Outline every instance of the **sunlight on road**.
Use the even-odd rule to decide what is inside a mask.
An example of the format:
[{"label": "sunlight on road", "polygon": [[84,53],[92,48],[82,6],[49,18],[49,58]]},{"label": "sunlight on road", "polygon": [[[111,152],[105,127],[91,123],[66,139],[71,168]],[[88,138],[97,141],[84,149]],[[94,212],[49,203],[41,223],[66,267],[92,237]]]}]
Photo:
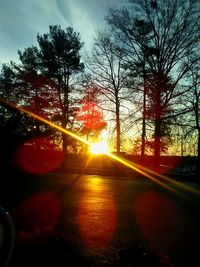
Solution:
[{"label": "sunlight on road", "polygon": [[112,241],[116,226],[116,209],[115,205],[114,200],[108,189],[101,179],[97,177],[93,177],[92,179],[87,180],[86,188],[87,189],[82,198],[80,202],[78,213],[78,224],[81,237],[86,246],[93,248],[105,247]]}]

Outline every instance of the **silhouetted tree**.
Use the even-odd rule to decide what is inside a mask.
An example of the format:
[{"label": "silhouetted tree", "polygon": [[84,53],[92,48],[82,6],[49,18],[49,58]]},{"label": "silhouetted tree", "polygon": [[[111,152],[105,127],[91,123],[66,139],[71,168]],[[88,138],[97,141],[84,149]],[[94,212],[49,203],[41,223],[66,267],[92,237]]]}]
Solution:
[{"label": "silhouetted tree", "polygon": [[[20,64],[12,63],[12,67],[4,65],[2,71],[4,72],[1,81],[1,89],[4,88],[3,96],[6,97],[7,101],[13,101],[18,104],[27,107],[32,111],[47,118],[51,119],[60,123],[64,129],[72,127],[75,112],[77,108],[77,101],[73,100],[79,95],[75,93],[76,75],[83,70],[84,66],[80,61],[80,51],[83,45],[83,44],[80,40],[80,35],[77,33],[70,27],[64,30],[58,25],[53,26],[49,26],[49,32],[42,35],[38,34],[37,39],[38,43],[38,47],[33,46],[27,48],[23,51],[19,51]],[[67,151],[67,138],[66,134],[62,134],[63,144],[63,151]],[[41,123],[37,122],[35,123],[38,133],[41,129]],[[16,96],[20,96],[17,101]],[[11,98],[12,94],[15,98]]]},{"label": "silhouetted tree", "polygon": [[[135,19],[134,23],[135,35],[135,39],[139,40],[140,44],[140,49],[137,51],[135,48],[132,54],[129,53],[132,51],[125,49],[127,55],[126,60],[124,67],[130,71],[129,76],[129,87],[134,85],[136,93],[142,93],[142,103],[143,104],[139,105],[142,112],[142,122],[141,145],[141,161],[144,162],[145,158],[145,149],[147,142],[146,138],[147,106],[147,82],[148,78],[151,73],[151,69],[148,64],[147,59],[152,52],[152,51],[148,44],[152,38],[152,29],[151,25],[147,22],[140,18],[141,19]],[[134,98],[135,95],[131,97]]]},{"label": "silhouetted tree", "polygon": [[[40,71],[41,66],[39,56],[39,52],[37,47],[32,46],[24,49],[24,51],[18,51],[20,62],[19,64],[14,64],[15,71],[19,86],[18,85],[18,90],[20,97],[20,104],[38,115],[51,119],[51,114],[58,100],[54,87],[52,87],[51,80]],[[34,130],[36,134],[40,134],[41,129],[48,127],[37,120],[35,123],[35,130]]]},{"label": "silhouetted tree", "polygon": [[121,140],[121,128],[120,113],[120,109],[122,102],[125,98],[125,94],[126,78],[125,71],[123,67],[123,55],[124,57],[123,50],[117,49],[112,39],[106,31],[98,31],[95,41],[91,56],[88,56],[86,60],[87,62],[87,67],[91,70],[92,78],[98,85],[101,89],[101,91],[104,96],[108,101],[110,103],[109,106],[114,105],[114,109],[109,108],[107,109],[115,114],[116,134],[116,144],[117,152],[120,152]]},{"label": "silhouetted tree", "polygon": [[9,102],[10,101],[15,101],[15,103],[17,99],[16,88],[16,76],[15,71],[13,68],[13,67],[12,63],[8,64],[3,64],[1,69],[0,78],[0,96]]},{"label": "silhouetted tree", "polygon": [[185,112],[181,115],[178,122],[184,133],[184,135],[190,137],[190,139],[194,139],[195,140],[197,145],[196,150],[197,156],[197,160],[196,164],[197,168],[197,175],[199,175],[200,171],[200,75],[199,64],[196,64],[191,70],[188,74],[187,85],[188,90],[187,91],[180,99],[180,103],[182,104],[182,108]]},{"label": "silhouetted tree", "polygon": [[[45,34],[41,35],[38,34],[37,38],[39,46],[39,56],[40,62],[41,72],[51,79],[53,85],[56,89],[58,94],[60,113],[56,115],[54,119],[60,121],[63,128],[70,128],[70,124],[74,115],[75,108],[72,99],[72,93],[74,82],[74,78],[79,72],[83,70],[84,66],[80,61],[80,51],[83,45],[83,44],[80,40],[80,35],[72,30],[71,26],[63,30],[59,25],[49,26],[49,32]],[[67,147],[67,138],[66,134],[62,134],[63,144],[63,151],[66,151]],[[76,95],[74,91],[73,96]]]},{"label": "silhouetted tree", "polygon": [[0,130],[1,128],[0,135],[0,154],[1,168],[6,171],[11,170],[13,165],[13,154],[17,146],[22,142],[30,135],[30,131],[34,125],[32,119],[23,114],[19,111],[10,107],[8,103],[13,102],[18,104],[20,100],[20,96],[18,88],[19,83],[12,63],[10,64],[3,64],[0,75]]},{"label": "silhouetted tree", "polygon": [[[160,158],[161,126],[161,120],[167,117],[165,111],[170,105],[174,98],[181,94],[180,87],[177,86],[194,64],[199,58],[195,56],[195,52],[199,49],[200,31],[200,25],[198,22],[200,17],[199,6],[199,1],[195,0],[171,0],[167,1],[163,0],[159,1],[143,0],[139,1],[135,0],[130,0],[129,8],[111,9],[110,10],[106,19],[110,29],[110,34],[114,36],[116,40],[124,49],[129,56],[133,63],[138,62],[143,62],[145,52],[145,60],[146,68],[150,71],[153,76],[157,77],[156,82],[154,80],[155,103],[155,116],[154,120],[155,128],[154,132],[155,144],[154,150],[155,158],[155,162],[158,167]],[[150,37],[144,45],[144,40],[138,33],[135,24],[138,19],[143,21],[152,27],[149,33]],[[166,87],[166,83],[163,89],[163,77],[167,78],[171,77],[173,86]]]}]

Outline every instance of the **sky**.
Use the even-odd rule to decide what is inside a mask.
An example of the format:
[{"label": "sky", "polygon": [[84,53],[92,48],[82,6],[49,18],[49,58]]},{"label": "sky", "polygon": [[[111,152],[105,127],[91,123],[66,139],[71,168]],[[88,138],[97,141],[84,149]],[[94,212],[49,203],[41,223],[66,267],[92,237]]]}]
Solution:
[{"label": "sky", "polygon": [[72,27],[75,32],[79,32],[81,36],[81,40],[85,43],[84,49],[89,50],[92,46],[94,35],[97,28],[103,25],[106,13],[109,6],[114,6],[122,4],[125,0],[0,0],[0,64],[11,61],[18,61],[18,56],[17,51],[23,49],[32,45],[36,45],[37,43],[36,37],[38,33],[42,34],[47,33],[50,25],[60,24],[62,28]]}]

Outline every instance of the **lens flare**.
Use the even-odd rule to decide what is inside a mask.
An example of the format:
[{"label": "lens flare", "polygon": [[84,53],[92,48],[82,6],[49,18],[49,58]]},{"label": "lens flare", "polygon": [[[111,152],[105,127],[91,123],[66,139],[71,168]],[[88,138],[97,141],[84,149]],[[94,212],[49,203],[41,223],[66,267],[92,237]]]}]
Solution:
[{"label": "lens flare", "polygon": [[26,199],[17,206],[13,212],[12,216],[13,216],[15,223],[18,228],[23,229],[29,231],[33,231],[39,229],[42,231],[45,231],[50,229],[54,229],[58,221],[60,214],[60,205],[59,201],[53,192],[49,191],[45,192],[41,192],[37,194],[31,196]]},{"label": "lens flare", "polygon": [[187,247],[186,254],[191,241],[192,244],[192,240],[196,240],[196,236],[191,236],[192,232],[188,231],[188,229],[197,229],[193,232],[197,232],[198,226],[196,223],[191,220],[190,216],[188,216],[182,208],[168,198],[156,192],[152,191],[146,192],[141,192],[134,201],[134,214],[139,228],[146,241],[148,242],[150,247],[157,253],[160,255],[161,247],[164,249],[165,248],[172,253],[177,250],[177,244],[182,247],[181,252]]},{"label": "lens flare", "polygon": [[29,173],[42,174],[43,174],[56,170],[63,163],[64,159],[64,155],[63,151],[58,150],[56,145],[50,143],[50,142],[51,141],[44,137],[35,137],[37,138],[32,138],[26,141],[26,142],[19,146],[15,153],[14,158],[15,164],[22,170]]},{"label": "lens flare", "polygon": [[[200,196],[200,190],[185,184],[178,183],[172,179],[166,176],[162,175],[159,174],[140,165],[121,158],[111,153],[107,152],[105,154],[109,157],[129,168],[137,172],[145,177],[161,186],[166,189],[182,197],[185,197],[184,193],[177,190],[180,189],[190,192],[199,196]],[[22,112],[52,127],[63,133],[64,133],[81,142],[89,146],[89,148],[92,144],[88,141],[74,133],[71,132],[48,120],[22,107],[17,106],[15,103],[9,103],[5,100],[2,98],[0,98],[0,102],[4,103],[3,104],[13,108]],[[174,186],[178,188],[175,189]],[[171,183],[172,185],[169,184]]]}]

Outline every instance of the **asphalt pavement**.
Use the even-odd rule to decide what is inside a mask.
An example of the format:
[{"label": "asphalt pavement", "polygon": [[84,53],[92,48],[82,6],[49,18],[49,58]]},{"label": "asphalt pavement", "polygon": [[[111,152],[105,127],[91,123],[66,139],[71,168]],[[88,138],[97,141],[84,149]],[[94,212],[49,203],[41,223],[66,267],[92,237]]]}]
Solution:
[{"label": "asphalt pavement", "polygon": [[3,195],[3,203],[9,206],[17,231],[17,242],[27,243],[41,241],[40,236],[44,239],[56,229],[71,246],[80,250],[90,258],[105,253],[121,246],[128,247],[143,247],[148,248],[155,253],[161,262],[168,262],[168,266],[186,267],[191,266],[197,266],[200,261],[200,215],[199,211],[200,205],[200,186],[192,183],[164,182],[165,186],[158,184],[143,177],[139,178],[129,177],[89,175],[63,173],[52,173],[45,175],[32,176],[15,179],[12,186],[10,182],[5,184],[4,191],[9,190],[13,197],[8,199],[7,193]]}]

